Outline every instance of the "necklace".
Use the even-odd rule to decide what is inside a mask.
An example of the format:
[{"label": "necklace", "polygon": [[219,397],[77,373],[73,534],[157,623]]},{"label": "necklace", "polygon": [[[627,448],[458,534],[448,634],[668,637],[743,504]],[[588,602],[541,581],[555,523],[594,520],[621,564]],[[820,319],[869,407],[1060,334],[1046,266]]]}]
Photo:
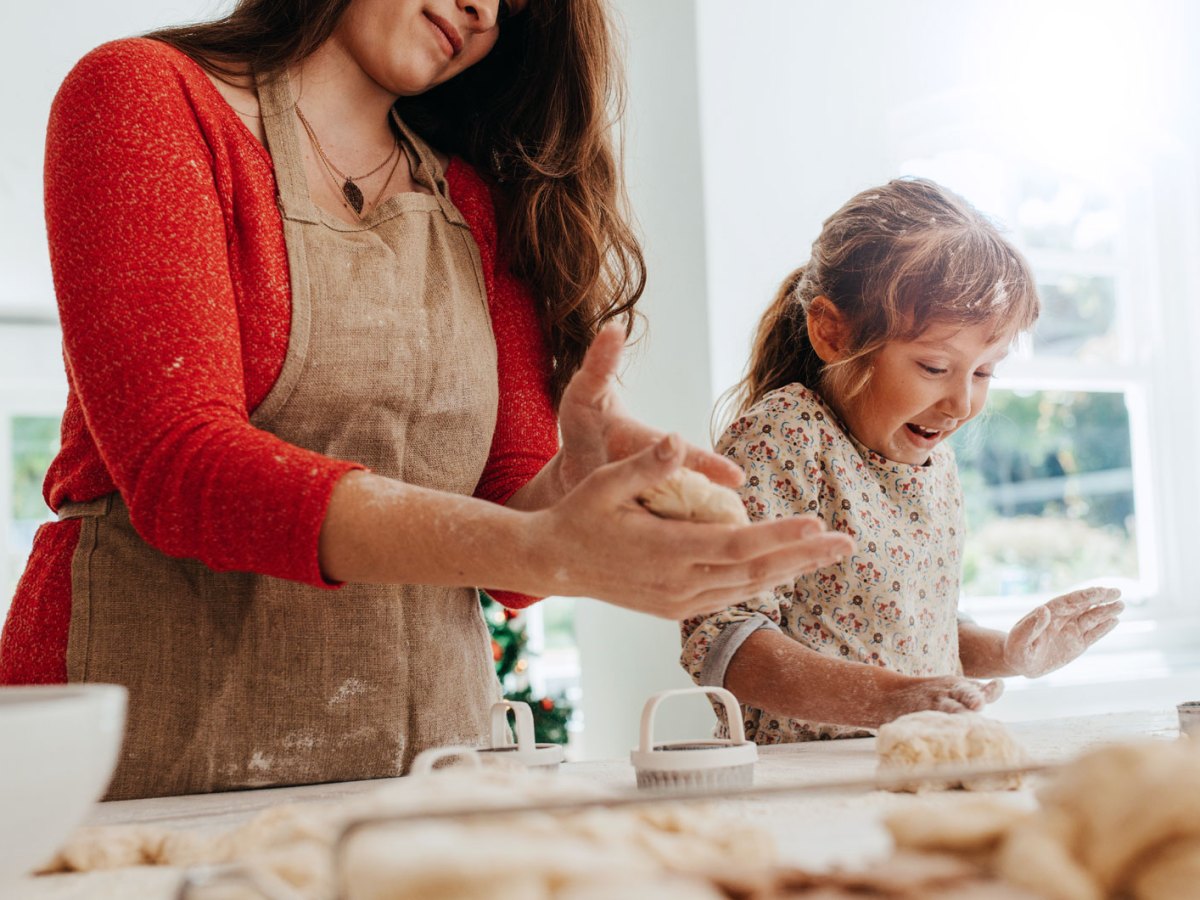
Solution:
[{"label": "necklace", "polygon": [[344,173],[334,165],[323,149],[313,129],[297,103],[294,107],[297,115],[319,157],[333,178],[347,204],[356,214],[361,216],[365,203],[365,199],[361,189],[357,183],[377,173],[396,157],[387,178],[374,199],[372,206],[377,203],[399,162],[399,140],[395,139],[387,157],[377,166],[365,174],[358,176],[352,176]]}]

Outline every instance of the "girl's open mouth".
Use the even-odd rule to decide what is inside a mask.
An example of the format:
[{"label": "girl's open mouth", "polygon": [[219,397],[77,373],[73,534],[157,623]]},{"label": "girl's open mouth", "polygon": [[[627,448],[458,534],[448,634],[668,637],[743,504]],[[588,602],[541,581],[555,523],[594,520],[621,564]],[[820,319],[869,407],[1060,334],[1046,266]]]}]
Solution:
[{"label": "girl's open mouth", "polygon": [[942,431],[928,429],[913,423],[907,423],[906,426],[910,431],[920,437],[928,440],[933,439],[941,435]]}]

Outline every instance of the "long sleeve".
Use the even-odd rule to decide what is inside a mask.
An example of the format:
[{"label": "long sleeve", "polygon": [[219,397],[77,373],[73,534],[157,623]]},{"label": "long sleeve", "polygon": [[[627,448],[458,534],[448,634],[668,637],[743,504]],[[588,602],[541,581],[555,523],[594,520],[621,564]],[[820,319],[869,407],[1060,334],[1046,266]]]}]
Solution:
[{"label": "long sleeve", "polygon": [[[336,480],[357,465],[301,449],[250,425],[243,364],[239,301],[231,274],[231,252],[245,236],[229,232],[230,222],[243,225],[223,207],[238,200],[217,187],[218,159],[184,79],[166,55],[175,52],[146,40],[104,46],[85,57],[60,88],[51,112],[46,153],[46,217],[69,381],[92,440],[115,486],[130,508],[133,525],[147,542],[168,555],[195,558],[217,570],[245,570],[322,585],[316,552],[319,530]],[[270,227],[271,222],[251,221],[245,227]]]}]

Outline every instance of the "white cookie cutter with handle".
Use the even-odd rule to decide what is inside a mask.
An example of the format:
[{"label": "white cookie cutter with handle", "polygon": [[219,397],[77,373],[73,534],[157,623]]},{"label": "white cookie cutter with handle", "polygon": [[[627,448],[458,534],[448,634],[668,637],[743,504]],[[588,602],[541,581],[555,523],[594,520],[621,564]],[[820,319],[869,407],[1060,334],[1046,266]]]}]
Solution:
[{"label": "white cookie cutter with handle", "polygon": [[[477,752],[484,758],[494,754],[499,758],[512,760],[532,769],[555,771],[564,758],[564,752],[561,745],[553,743],[535,743],[535,729],[531,710],[526,702],[503,700],[491,706],[491,748],[482,748]],[[516,742],[514,745],[508,721],[508,713],[511,709],[515,717]]]},{"label": "white cookie cutter with handle", "polygon": [[[642,714],[639,747],[631,752],[631,761],[636,770],[638,787],[648,789],[714,789],[751,786],[753,779],[753,769],[758,757],[756,746],[745,739],[740,707],[735,696],[726,689],[714,685],[668,690],[655,694],[647,701]],[[727,739],[715,739],[655,744],[653,735],[655,715],[660,704],[665,698],[694,694],[706,694],[719,700],[724,708],[731,737]]]},{"label": "white cookie cutter with handle", "polygon": [[[416,756],[410,767],[409,775],[425,775],[435,772],[438,763],[444,760],[459,760],[467,769],[478,770],[482,768],[482,762],[476,749],[471,747],[455,745],[428,748]],[[460,763],[456,762],[453,766],[449,766],[444,768],[457,767]]]}]

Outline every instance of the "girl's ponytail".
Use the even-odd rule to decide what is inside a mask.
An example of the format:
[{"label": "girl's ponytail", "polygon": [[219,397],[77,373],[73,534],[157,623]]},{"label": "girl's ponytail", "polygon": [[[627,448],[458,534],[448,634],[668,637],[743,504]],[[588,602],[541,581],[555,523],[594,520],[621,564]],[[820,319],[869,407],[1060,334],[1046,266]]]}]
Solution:
[{"label": "girl's ponytail", "polygon": [[728,412],[729,419],[743,413],[772,390],[797,382],[812,386],[820,375],[821,361],[815,354],[808,337],[806,304],[802,298],[801,286],[804,282],[807,265],[795,269],[785,278],[762,317],[756,330],[746,376],[719,401],[718,414]]}]

